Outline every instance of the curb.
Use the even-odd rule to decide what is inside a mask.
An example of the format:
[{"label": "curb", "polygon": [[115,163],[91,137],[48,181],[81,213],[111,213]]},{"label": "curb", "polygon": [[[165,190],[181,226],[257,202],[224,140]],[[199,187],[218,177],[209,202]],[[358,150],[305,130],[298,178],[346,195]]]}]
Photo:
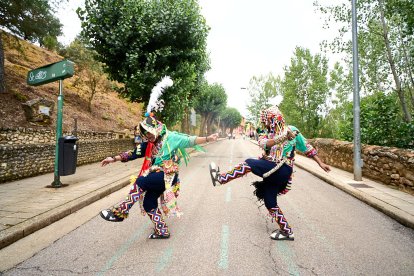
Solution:
[{"label": "curb", "polygon": [[130,184],[129,175],[126,179],[118,180],[90,193],[68,202],[57,207],[52,210],[45,212],[33,218],[16,225],[1,232],[0,237],[0,249],[1,249],[51,224],[67,216],[96,201],[101,199],[110,194]]},{"label": "curb", "polygon": [[349,194],[376,209],[380,211],[399,222],[403,225],[412,229],[414,229],[414,217],[399,209],[366,193],[362,192],[355,188],[351,187],[345,183],[339,180],[333,178],[320,172],[316,171],[301,163],[296,160],[295,165],[302,169],[303,169],[315,176],[343,191]]}]

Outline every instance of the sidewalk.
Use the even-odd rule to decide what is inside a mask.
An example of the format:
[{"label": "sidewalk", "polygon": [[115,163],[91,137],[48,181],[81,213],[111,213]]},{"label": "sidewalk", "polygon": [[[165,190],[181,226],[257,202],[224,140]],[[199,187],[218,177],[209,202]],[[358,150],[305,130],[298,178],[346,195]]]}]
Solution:
[{"label": "sidewalk", "polygon": [[[76,174],[69,176],[61,177],[62,183],[70,185],[60,188],[48,188],[54,178],[52,173],[7,183],[0,185],[0,249],[5,247],[30,234],[53,223],[62,218],[128,185],[130,176],[136,174],[141,165],[141,159],[136,162],[123,163],[119,162],[101,168],[99,163],[81,166],[77,168]],[[310,172],[330,184],[348,193],[393,218],[406,226],[414,229],[414,196],[408,194],[364,178],[362,182],[353,181],[353,174],[332,167],[332,171],[328,173],[322,171],[314,161],[305,157],[297,155],[295,165]]]},{"label": "sidewalk", "polygon": [[130,176],[137,174],[142,163],[142,159],[135,162],[118,162],[114,163],[109,166],[101,167],[99,162],[78,167],[74,175],[60,177],[61,181],[64,185],[69,184],[60,188],[49,188],[54,178],[54,174],[50,173],[38,176],[1,184],[0,185],[0,249],[5,247],[30,234],[53,223],[102,198],[128,185]]},{"label": "sidewalk", "polygon": [[414,229],[414,196],[404,192],[397,190],[385,185],[363,177],[361,181],[355,181],[353,173],[350,173],[331,166],[331,171],[328,173],[323,171],[316,162],[309,158],[299,155],[295,155],[295,165],[307,171],[328,183],[338,188],[360,200],[373,207],[399,222],[405,226]]}]

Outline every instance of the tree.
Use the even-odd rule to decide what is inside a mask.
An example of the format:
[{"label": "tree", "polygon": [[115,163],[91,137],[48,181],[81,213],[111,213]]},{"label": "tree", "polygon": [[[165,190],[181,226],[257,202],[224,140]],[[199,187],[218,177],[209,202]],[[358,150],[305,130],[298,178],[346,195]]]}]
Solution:
[{"label": "tree", "polygon": [[110,88],[110,83],[103,71],[102,64],[94,59],[95,54],[97,53],[87,47],[80,37],[77,37],[69,46],[62,50],[61,54],[75,63],[78,68],[77,78],[75,81],[75,85],[84,84],[87,89],[88,111],[92,113],[92,102],[96,94],[100,91],[108,91]]},{"label": "tree", "polygon": [[353,90],[352,83],[352,75],[350,71],[345,71],[343,67],[339,62],[335,62],[333,69],[329,72],[329,80],[328,85],[330,90],[329,94],[332,94],[332,99],[329,103],[328,111],[326,116],[322,118],[320,132],[320,137],[340,139],[340,125],[342,121],[347,120],[346,116],[345,107],[349,102]]},{"label": "tree", "polygon": [[239,111],[235,108],[227,107],[221,114],[221,121],[224,128],[225,129],[230,128],[230,132],[232,135],[234,128],[237,128],[240,124],[242,120],[242,116]]},{"label": "tree", "polygon": [[386,11],[387,17],[391,17],[397,15],[401,17],[403,25],[404,33],[407,36],[412,36],[414,33],[414,2],[411,0],[387,0],[385,6],[386,4]]},{"label": "tree", "polygon": [[218,116],[222,110],[226,107],[227,103],[227,95],[222,85],[215,83],[211,85],[206,82],[203,82],[200,88],[200,92],[197,96],[195,100],[195,105],[194,107],[197,113],[198,113],[202,116],[201,123],[200,131],[199,136],[205,136],[205,130],[209,133],[211,132],[211,124],[216,116]]},{"label": "tree", "polygon": [[[374,1],[368,0],[357,1],[358,17],[358,36],[361,84],[362,92],[367,95],[380,92],[394,92],[398,97],[400,103],[402,119],[409,123],[412,119],[411,113],[414,107],[414,99],[413,95],[414,83],[414,75],[413,77],[414,65],[413,60],[414,54],[412,50],[414,45],[414,37],[412,32],[413,14],[409,12],[413,10],[413,5],[412,1],[400,0],[390,0],[390,1],[378,0]],[[340,34],[330,45],[331,49],[339,52],[346,53],[349,60],[352,55],[351,41],[344,36],[351,30],[351,8],[349,3],[345,3],[324,7],[317,4],[321,12],[344,26],[340,30]],[[411,99],[411,107],[410,101],[406,99]]]},{"label": "tree", "polygon": [[327,98],[330,96],[327,77],[328,71],[327,59],[318,54],[313,56],[307,48],[296,47],[294,55],[291,59],[291,63],[289,67],[284,67],[285,75],[281,84],[281,88],[283,99],[280,105],[281,110],[285,116],[287,122],[296,126],[308,137],[316,137],[321,126],[322,115],[326,115],[327,111]]},{"label": "tree", "polygon": [[[26,40],[33,42],[38,42],[42,45],[44,38],[49,37],[55,38],[63,33],[61,31],[62,26],[57,18],[53,14],[53,9],[47,0],[0,0],[0,26],[6,29],[12,33],[21,37]],[[4,53],[2,45],[2,41],[0,41],[0,92],[4,92],[5,88],[4,61]],[[57,6],[60,1],[57,0],[52,3]]]},{"label": "tree", "polygon": [[41,43],[41,40],[48,35],[56,37],[62,34],[61,31],[62,26],[60,23],[59,19],[54,16],[54,11],[48,0],[0,0],[0,26],[1,26],[7,29],[12,33],[19,36],[28,41]]},{"label": "tree", "polygon": [[152,87],[165,75],[170,76],[174,82],[173,86],[165,90],[162,97],[165,103],[164,110],[159,115],[166,124],[174,125],[189,108],[191,98],[198,92],[197,86],[208,68],[208,56],[206,50],[206,43],[208,28],[200,12],[200,8],[196,0],[171,1],[167,0],[139,0],[135,1],[85,0],[85,9],[78,9],[78,14],[82,23],[82,33],[99,55],[97,59],[105,65],[105,70],[111,79],[124,84],[123,88],[118,91],[123,96],[133,101],[148,103]]},{"label": "tree", "polygon": [[259,121],[260,111],[271,106],[272,99],[281,94],[280,89],[280,77],[278,76],[275,78],[272,74],[268,74],[270,75],[264,76],[254,77],[250,80],[249,87],[250,104],[248,104],[247,109],[249,112],[249,119],[257,124]]},{"label": "tree", "polygon": [[[384,146],[392,146],[402,148],[409,148],[414,149],[414,143],[413,139],[414,135],[414,124],[401,121],[400,116],[401,116],[399,108],[397,96],[394,94],[387,95],[380,92],[361,98],[361,142],[365,144]],[[352,128],[353,122],[353,112],[352,103],[347,103],[343,111],[346,119],[340,124],[341,138],[348,141],[353,141],[353,136]]]}]

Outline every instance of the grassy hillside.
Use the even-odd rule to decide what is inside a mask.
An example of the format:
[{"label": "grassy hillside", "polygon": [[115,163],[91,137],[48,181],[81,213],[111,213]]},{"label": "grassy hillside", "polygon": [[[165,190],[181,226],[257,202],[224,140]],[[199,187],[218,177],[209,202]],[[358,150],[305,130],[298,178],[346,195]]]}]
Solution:
[{"label": "grassy hillside", "polygon": [[[0,127],[29,127],[36,128],[41,127],[28,122],[27,123],[21,103],[37,98],[43,98],[53,101],[55,104],[52,123],[46,128],[56,129],[56,117],[57,97],[59,93],[59,87],[58,82],[48,84],[35,87],[26,85],[26,79],[28,71],[54,62],[61,61],[63,57],[32,44],[21,40],[1,31],[0,31],[5,55],[6,93],[0,94]],[[132,129],[138,122],[141,118],[141,112],[142,104],[128,102],[124,99],[119,98],[117,93],[113,91],[106,92],[100,91],[96,94],[92,103],[92,112],[88,112],[87,88],[79,85],[75,85],[77,71],[75,66],[75,76],[64,80],[63,83],[64,105],[63,112],[63,129],[69,131],[73,129],[75,115],[78,119],[78,130],[103,131],[121,131],[125,129]]]}]

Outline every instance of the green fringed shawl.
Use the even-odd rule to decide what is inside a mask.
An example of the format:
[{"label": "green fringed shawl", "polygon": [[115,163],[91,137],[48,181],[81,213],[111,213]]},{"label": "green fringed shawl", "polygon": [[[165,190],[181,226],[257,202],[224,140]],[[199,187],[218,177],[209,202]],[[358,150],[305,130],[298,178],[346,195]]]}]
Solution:
[{"label": "green fringed shawl", "polygon": [[179,157],[183,159],[186,165],[188,164],[190,156],[185,149],[191,147],[198,151],[205,152],[207,151],[204,148],[196,144],[192,146],[191,145],[192,142],[190,136],[182,133],[168,131],[164,126],[165,133],[163,139],[164,140],[160,151],[160,156],[155,161],[155,165],[160,165],[163,160],[170,160],[175,153]]}]

